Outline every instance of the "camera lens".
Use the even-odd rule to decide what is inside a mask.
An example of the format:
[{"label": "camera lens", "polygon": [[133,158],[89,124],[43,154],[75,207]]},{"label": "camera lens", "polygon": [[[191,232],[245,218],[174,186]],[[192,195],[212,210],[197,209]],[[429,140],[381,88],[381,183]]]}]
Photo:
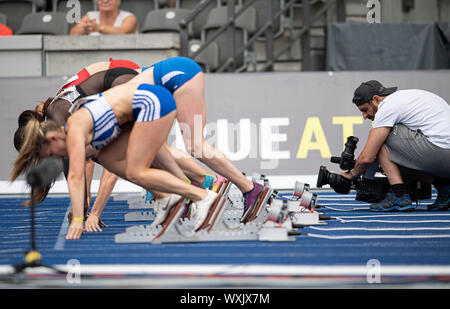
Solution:
[{"label": "camera lens", "polygon": [[344,152],[350,153],[353,154],[357,144],[359,140],[357,137],[353,136],[349,136],[347,139],[347,143],[346,141],[345,146]]},{"label": "camera lens", "polygon": [[355,162],[354,157],[354,152],[356,148],[357,143],[359,140],[357,137],[353,136],[349,136],[346,143],[345,144],[345,148],[341,155],[340,166],[341,169],[346,170],[351,170],[354,166]]}]

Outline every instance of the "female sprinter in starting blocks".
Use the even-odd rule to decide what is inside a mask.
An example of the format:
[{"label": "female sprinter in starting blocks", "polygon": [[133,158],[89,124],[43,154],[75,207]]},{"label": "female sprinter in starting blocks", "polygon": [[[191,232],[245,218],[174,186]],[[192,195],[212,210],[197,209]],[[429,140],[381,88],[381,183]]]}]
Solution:
[{"label": "female sprinter in starting blocks", "polygon": [[[131,82],[152,84],[162,86],[169,90],[174,96],[177,106],[177,119],[180,125],[185,145],[188,152],[207,166],[219,174],[224,176],[237,186],[243,194],[244,198],[244,212],[240,222],[247,222],[251,215],[264,188],[258,183],[253,182],[247,179],[232,163],[225,155],[206,142],[203,135],[203,130],[206,123],[205,84],[204,74],[198,64],[194,61],[188,58],[182,57],[174,57],[159,62],[149,67],[142,68],[141,73],[132,79]],[[196,118],[202,123],[195,125]],[[201,128],[198,132],[194,128]]]},{"label": "female sprinter in starting blocks", "polygon": [[[70,115],[69,110],[77,99],[102,92],[115,86],[126,82],[138,74],[136,69],[137,65],[127,60],[110,60],[110,62],[98,62],[90,65],[68,80],[66,84],[62,86],[56,97],[47,99],[46,102],[42,102],[33,110],[24,111],[19,117],[19,128],[15,131],[14,142],[15,148],[19,151],[23,143],[24,131],[26,125],[30,119],[38,119],[39,121],[52,120],[61,126],[65,125],[67,120]],[[110,196],[118,177],[104,168],[100,181],[99,189],[93,207],[88,215],[88,210],[90,202],[90,187],[93,171],[93,160],[88,160],[86,166],[86,177],[87,199],[85,206],[85,227],[87,232],[101,231],[101,227],[107,227],[99,218]],[[155,156],[154,167],[168,171],[181,179],[186,180],[185,174],[189,175],[189,179],[198,184],[206,183],[207,178],[212,185],[213,176],[186,154],[183,159],[184,171],[180,168],[170,153],[169,147],[166,143]],[[154,191],[156,199],[155,209],[168,209],[166,205],[173,206],[177,201],[168,194]],[[51,187],[47,188],[41,188],[35,192],[37,202],[42,202]],[[157,211],[158,216],[154,221],[154,225],[162,224],[169,211]],[[66,178],[68,171],[68,160],[64,160],[64,170]],[[69,222],[71,222],[72,213],[69,212]],[[116,67],[121,64],[124,67]],[[105,68],[108,70],[98,71]]]},{"label": "female sprinter in starting blocks", "polygon": [[[85,179],[85,159],[90,156],[113,173],[146,189],[177,194],[193,201],[194,231],[198,228],[207,217],[208,211],[217,196],[215,192],[193,186],[165,171],[150,167],[158,151],[165,142],[177,113],[175,101],[172,95],[164,87],[129,82],[112,88],[100,94],[78,100],[74,107],[82,106],[69,117],[66,126],[61,127],[52,121],[39,122],[38,120],[30,120],[26,126],[24,143],[15,162],[11,178],[15,179],[37,157],[41,158],[50,156],[69,157],[70,161],[68,184],[72,207],[73,217],[66,239],[78,239],[83,231],[83,202]],[[132,126],[131,131],[125,128]]]}]

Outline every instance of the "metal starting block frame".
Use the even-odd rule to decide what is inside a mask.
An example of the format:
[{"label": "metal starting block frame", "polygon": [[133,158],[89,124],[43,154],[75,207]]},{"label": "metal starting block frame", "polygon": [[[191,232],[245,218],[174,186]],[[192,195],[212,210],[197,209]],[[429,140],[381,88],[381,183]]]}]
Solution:
[{"label": "metal starting block frame", "polygon": [[[145,197],[141,192],[140,194],[134,193],[119,193],[112,198],[115,200],[124,200],[128,203],[129,209],[141,210],[142,211],[131,212],[124,215],[124,219],[126,222],[139,221],[152,221],[155,219],[155,215],[153,211],[151,211],[154,207],[155,202],[153,201],[149,203],[146,202]],[[149,211],[143,211],[147,209]]]},{"label": "metal starting block frame", "polygon": [[292,221],[295,226],[303,226],[322,225],[327,223],[321,223],[320,219],[319,214],[318,212],[311,212],[309,213],[292,213],[291,215]]},{"label": "metal starting block frame", "polygon": [[287,219],[281,224],[276,222],[270,221],[265,222],[258,232],[258,239],[261,241],[295,241],[296,237],[291,234],[294,229],[291,220]]},{"label": "metal starting block frame", "polygon": [[295,235],[301,235],[300,231],[293,229],[296,228],[314,225],[322,225],[326,223],[320,221],[320,217],[318,212],[314,211],[314,208],[317,202],[317,195],[309,191],[309,185],[296,181],[294,188],[293,196],[297,197],[297,200],[278,200],[271,205],[268,209],[269,214],[268,219],[263,225],[258,234],[259,241],[291,241],[295,240]]},{"label": "metal starting block frame", "polygon": [[116,201],[126,201],[129,207],[129,209],[153,209],[154,207],[154,200],[150,203],[146,203],[145,198],[141,194],[133,193],[120,193],[118,194],[113,196],[113,200]]},{"label": "metal starting block frame", "polygon": [[193,231],[194,222],[192,219],[180,218],[184,210],[183,201],[180,201],[172,210],[168,217],[162,225],[154,227],[147,225],[143,225],[133,226],[126,229],[125,233],[120,233],[115,235],[115,243],[146,243],[150,242],[155,244],[166,243],[198,242],[217,241],[243,241],[258,240],[258,232],[267,218],[268,214],[266,205],[273,196],[274,191],[268,186],[264,188],[265,195],[260,200],[254,214],[252,215],[253,219],[245,224],[240,222],[242,214],[242,209],[234,208],[228,197],[232,184],[228,180],[218,189],[218,197],[215,202],[211,207],[210,212],[204,223],[197,231]]},{"label": "metal starting block frame", "polygon": [[154,202],[148,203],[147,203],[143,200],[139,200],[135,201],[128,201],[129,209],[154,209]]},{"label": "metal starting block frame", "polygon": [[138,211],[136,212],[131,212],[124,215],[124,219],[126,222],[141,221],[153,221],[155,218],[156,217],[154,213],[150,211]]},{"label": "metal starting block frame", "polygon": [[233,184],[231,187],[227,197],[230,205],[228,206],[233,209],[238,209],[242,211],[243,211],[244,207],[243,196],[242,192]]},{"label": "metal starting block frame", "polygon": [[280,214],[291,220],[294,226],[301,226],[320,225],[325,224],[320,222],[320,214],[307,208],[300,205],[298,201],[288,200],[278,200],[273,203],[269,209],[270,215],[269,214],[270,219],[274,221],[279,219]]}]

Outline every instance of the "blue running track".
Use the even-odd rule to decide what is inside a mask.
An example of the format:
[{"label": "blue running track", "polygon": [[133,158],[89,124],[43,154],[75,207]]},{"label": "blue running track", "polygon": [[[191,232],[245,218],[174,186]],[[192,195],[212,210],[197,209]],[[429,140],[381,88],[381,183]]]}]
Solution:
[{"label": "blue running track", "polygon": [[[83,234],[80,240],[70,241],[64,239],[67,228],[66,214],[70,209],[69,197],[50,197],[36,207],[36,230],[37,248],[41,253],[46,264],[66,264],[69,259],[77,259],[83,265],[87,264],[104,265],[116,264],[127,265],[199,265],[279,265],[288,267],[297,266],[365,266],[369,260],[376,259],[384,266],[438,266],[450,269],[450,211],[440,212],[430,212],[425,209],[431,200],[422,201],[416,211],[405,213],[370,213],[368,204],[355,201],[353,194],[343,196],[327,191],[318,191],[318,204],[322,206],[316,210],[324,215],[332,217],[324,225],[305,227],[293,242],[277,242],[239,241],[177,244],[115,244],[114,239],[115,234],[124,232],[127,227],[139,224],[149,224],[149,222],[124,222],[124,215],[135,210],[129,209],[127,202],[111,198],[102,216],[102,220],[109,226],[101,232]],[[29,234],[30,230],[30,220],[29,209],[20,204],[27,198],[8,198],[0,198],[0,266],[16,264],[22,261],[25,250],[30,248]]]}]

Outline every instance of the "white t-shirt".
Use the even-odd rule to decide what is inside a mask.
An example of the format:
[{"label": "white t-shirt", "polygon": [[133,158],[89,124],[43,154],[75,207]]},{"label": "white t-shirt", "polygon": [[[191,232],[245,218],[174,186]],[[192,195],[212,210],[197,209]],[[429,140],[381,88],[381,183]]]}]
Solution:
[{"label": "white t-shirt", "polygon": [[[134,14],[126,11],[119,11],[119,14],[116,19],[113,25],[115,27],[120,27],[122,24],[124,19],[129,16]],[[100,24],[100,12],[98,11],[90,11],[88,12],[87,13],[89,18],[91,19],[95,19],[98,24]],[[96,32],[91,32],[90,35],[99,35],[102,33]],[[135,33],[138,33],[137,29]]]},{"label": "white t-shirt", "polygon": [[450,106],[444,99],[430,92],[416,89],[409,90],[399,90],[388,96],[379,104],[373,123],[373,128],[384,127],[392,127],[396,124],[400,123],[413,130],[420,129],[425,136],[434,144],[445,149],[450,149]]}]

